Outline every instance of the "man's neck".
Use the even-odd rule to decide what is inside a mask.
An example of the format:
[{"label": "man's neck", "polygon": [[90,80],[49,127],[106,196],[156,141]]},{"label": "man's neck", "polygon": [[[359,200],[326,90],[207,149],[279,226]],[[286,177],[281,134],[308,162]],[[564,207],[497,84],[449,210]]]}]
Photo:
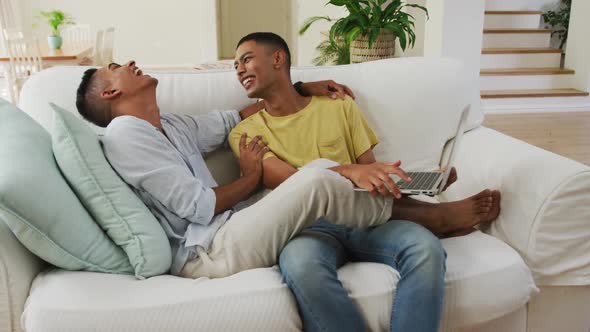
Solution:
[{"label": "man's neck", "polygon": [[124,110],[117,114],[119,115],[130,115],[145,120],[163,132],[160,115],[159,107],[156,100],[155,93],[152,95],[136,95],[121,101],[115,106],[119,110]]},{"label": "man's neck", "polygon": [[285,116],[296,113],[306,107],[310,103],[311,99],[310,97],[304,97],[298,94],[291,84],[290,80],[286,80],[284,83],[277,82],[268,89],[262,98],[264,99],[266,111],[273,116]]}]

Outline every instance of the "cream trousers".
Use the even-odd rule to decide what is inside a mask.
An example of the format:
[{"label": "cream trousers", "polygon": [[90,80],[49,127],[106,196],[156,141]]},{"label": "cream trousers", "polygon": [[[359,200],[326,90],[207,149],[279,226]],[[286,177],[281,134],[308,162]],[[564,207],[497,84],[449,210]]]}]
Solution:
[{"label": "cream trousers", "polygon": [[313,225],[319,218],[325,218],[332,223],[351,227],[364,228],[384,223],[390,218],[393,199],[380,196],[373,197],[368,192],[354,191],[352,183],[347,179],[332,171],[318,168],[306,168],[298,171],[278,187],[255,204],[234,214],[217,233],[214,238],[209,251],[200,250],[197,258],[186,263],[181,272],[181,276],[190,278],[207,277],[214,278],[227,276],[249,269],[274,266],[282,249],[290,240],[308,226]]}]

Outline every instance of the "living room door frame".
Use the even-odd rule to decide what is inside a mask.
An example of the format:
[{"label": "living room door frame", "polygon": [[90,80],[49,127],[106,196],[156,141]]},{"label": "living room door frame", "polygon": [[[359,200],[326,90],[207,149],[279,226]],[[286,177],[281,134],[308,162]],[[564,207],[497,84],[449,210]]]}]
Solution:
[{"label": "living room door frame", "polygon": [[250,0],[246,1],[240,0],[217,0],[217,21],[218,43],[218,53],[220,59],[233,59],[235,50],[235,46],[240,37],[252,32],[259,31],[267,31],[274,32],[282,36],[291,45],[293,44],[291,39],[292,29],[292,0]]}]

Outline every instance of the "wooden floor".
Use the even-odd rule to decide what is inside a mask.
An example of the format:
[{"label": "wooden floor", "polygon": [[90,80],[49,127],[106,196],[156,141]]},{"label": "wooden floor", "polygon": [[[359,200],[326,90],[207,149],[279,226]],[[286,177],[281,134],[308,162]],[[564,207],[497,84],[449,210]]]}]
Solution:
[{"label": "wooden floor", "polygon": [[494,129],[508,135],[527,142],[531,144],[585,164],[590,166],[590,112],[569,112],[565,113],[550,113],[486,115],[484,123],[484,126]]}]

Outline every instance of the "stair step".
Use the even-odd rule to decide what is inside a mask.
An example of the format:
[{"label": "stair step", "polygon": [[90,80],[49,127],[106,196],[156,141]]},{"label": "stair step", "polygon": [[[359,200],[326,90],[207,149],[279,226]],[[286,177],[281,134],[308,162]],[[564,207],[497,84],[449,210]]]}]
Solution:
[{"label": "stair step", "polygon": [[534,34],[540,33],[543,34],[551,34],[551,29],[536,28],[532,29],[520,28],[510,28],[506,29],[484,29],[483,32],[485,34]]},{"label": "stair step", "polygon": [[506,98],[528,98],[551,97],[562,97],[585,96],[589,96],[590,94],[586,92],[575,89],[567,88],[569,89],[538,89],[516,90],[481,90],[481,99]]},{"label": "stair step", "polygon": [[487,15],[539,15],[543,14],[543,11],[529,10],[486,10],[485,13]]},{"label": "stair step", "polygon": [[561,61],[562,51],[558,49],[548,48],[482,48],[481,69],[510,68],[515,68],[530,67],[539,68],[560,67]]},{"label": "stair step", "polygon": [[[482,48],[486,49],[495,48],[549,48],[551,40],[551,33],[522,33],[487,33],[483,34],[482,44]],[[524,29],[514,29],[513,31],[525,31],[527,30],[534,31],[538,30]],[[506,30],[493,30],[496,31],[508,31]]]},{"label": "stair step", "polygon": [[534,75],[522,73],[509,75],[504,74],[488,75],[482,74],[480,77],[480,90],[520,90],[525,89],[529,90],[536,89],[559,89],[570,88],[572,85],[572,79],[573,75],[541,74],[543,73],[533,74]]},{"label": "stair step", "polygon": [[510,76],[533,75],[562,75],[575,74],[575,71],[571,69],[561,68],[497,68],[495,69],[483,69],[479,72],[481,76]]},{"label": "stair step", "polygon": [[484,30],[503,29],[537,29],[540,27],[542,11],[487,11],[484,17]]},{"label": "stair step", "polygon": [[523,11],[540,10],[543,3],[555,3],[559,1],[547,1],[532,1],[528,0],[526,1],[504,0],[484,0],[484,7],[486,11]]},{"label": "stair step", "polygon": [[532,54],[553,53],[562,53],[561,49],[547,48],[482,48],[482,54]]}]

